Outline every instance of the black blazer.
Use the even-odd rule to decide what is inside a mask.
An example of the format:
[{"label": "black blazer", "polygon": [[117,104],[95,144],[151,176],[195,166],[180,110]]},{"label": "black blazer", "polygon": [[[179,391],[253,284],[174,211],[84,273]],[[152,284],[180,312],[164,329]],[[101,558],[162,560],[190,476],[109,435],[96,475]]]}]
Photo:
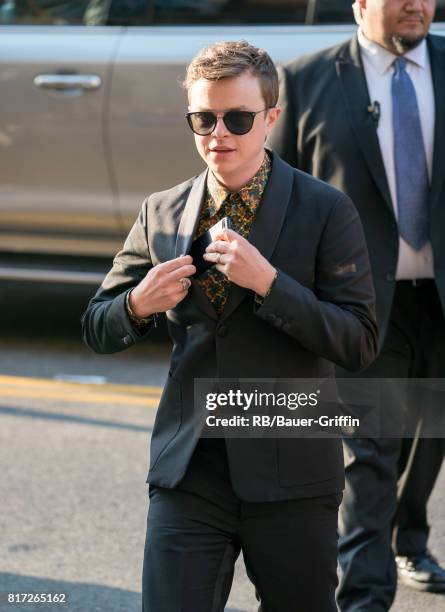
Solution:
[{"label": "black blazer", "polygon": [[[386,331],[394,294],[399,240],[398,230],[373,117],[367,110],[370,101],[357,38],[353,37],[350,41],[293,62],[281,72],[281,88],[280,101],[283,111],[269,140],[269,145],[290,164],[328,182],[350,196],[358,210],[363,224],[373,271],[380,336],[382,342]],[[436,282],[442,304],[445,308],[445,193],[444,177],[445,171],[445,38],[429,35],[427,40],[432,72],[436,104],[433,172],[430,199],[432,214],[432,246],[434,254]]]},{"label": "black blazer", "polygon": [[[307,378],[333,376],[333,361],[350,369],[364,368],[374,358],[377,348],[377,332],[373,308],[374,294],[365,243],[358,215],[350,200],[337,190],[289,166],[274,153],[271,175],[248,240],[280,271],[270,294],[258,308],[252,291],[233,285],[223,314],[219,317],[195,280],[187,297],[167,313],[169,333],[174,343],[170,369],[157,414],[151,444],[149,482],[162,487],[174,487],[182,479],[199,437],[193,406],[193,378]],[[128,321],[124,305],[126,291],[137,284],[152,266],[188,252],[196,229],[205,192],[207,172],[162,193],[156,193],[146,200],[122,250],[115,258],[113,267],[89,305],[83,318],[83,336],[86,343],[96,352],[109,353],[124,349],[141,339]],[[227,439],[227,449],[233,487],[240,498],[249,501],[265,501],[322,495],[343,489],[343,460],[340,440],[333,439]]]}]

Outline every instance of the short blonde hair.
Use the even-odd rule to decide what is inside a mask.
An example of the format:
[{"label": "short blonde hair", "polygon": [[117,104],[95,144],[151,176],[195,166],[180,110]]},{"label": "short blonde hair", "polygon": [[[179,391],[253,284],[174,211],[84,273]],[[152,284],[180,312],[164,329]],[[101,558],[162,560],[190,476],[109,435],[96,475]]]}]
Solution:
[{"label": "short blonde hair", "polygon": [[187,68],[183,85],[188,92],[195,82],[201,79],[215,80],[235,78],[245,72],[249,72],[254,76],[258,77],[262,94],[267,108],[275,107],[278,100],[278,76],[276,68],[268,53],[264,50],[251,45],[246,41],[225,41],[212,44],[204,48],[191,62]]}]

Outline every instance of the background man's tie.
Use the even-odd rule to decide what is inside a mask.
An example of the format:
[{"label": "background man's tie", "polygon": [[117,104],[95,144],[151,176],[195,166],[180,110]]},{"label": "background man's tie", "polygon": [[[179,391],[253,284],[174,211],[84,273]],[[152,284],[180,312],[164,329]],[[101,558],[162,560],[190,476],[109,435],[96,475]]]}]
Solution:
[{"label": "background man's tie", "polygon": [[416,250],[420,250],[429,240],[430,220],[428,196],[429,196],[429,184],[428,171],[415,90],[410,77],[406,71],[406,60],[403,56],[394,61],[394,73],[392,79],[392,93],[395,171],[396,179],[399,232],[403,239]]}]

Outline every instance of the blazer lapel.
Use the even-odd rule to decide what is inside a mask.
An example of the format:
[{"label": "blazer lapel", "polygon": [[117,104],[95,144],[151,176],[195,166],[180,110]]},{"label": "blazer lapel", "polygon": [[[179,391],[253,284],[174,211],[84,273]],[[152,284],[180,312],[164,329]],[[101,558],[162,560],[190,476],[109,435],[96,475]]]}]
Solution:
[{"label": "blazer lapel", "polygon": [[344,101],[352,127],[363,155],[373,178],[384,200],[390,209],[391,213],[394,214],[388,183],[378,140],[377,133],[372,117],[367,108],[371,103],[359,49],[358,38],[354,37],[347,46],[343,47],[343,51],[336,63],[336,69]]},{"label": "blazer lapel", "polygon": [[442,101],[445,88],[445,50],[442,39],[438,40],[438,37],[430,36],[427,39],[430,59],[435,101],[435,118],[434,139],[433,162],[431,189],[431,205],[432,207],[437,203],[444,176],[445,166],[445,106]]},{"label": "blazer lapel", "polygon": [[186,202],[184,208],[179,225],[178,230],[175,248],[175,257],[178,257],[189,252],[194,234],[195,234],[198,224],[200,211],[205,194],[207,175],[208,170],[204,170],[194,181]]},{"label": "blazer lapel", "polygon": [[[188,254],[190,250],[193,238],[197,229],[201,209],[206,190],[207,174],[209,170],[206,170],[198,176],[194,182],[192,188],[185,204],[181,219],[179,225],[175,248],[175,258],[184,254]],[[189,292],[189,296],[203,312],[212,318],[217,319],[217,314],[213,306],[204,293],[195,279],[191,279],[192,285]]]},{"label": "blazer lapel", "polygon": [[[248,240],[256,247],[265,258],[270,259],[277,243],[285,217],[292,190],[294,171],[274,153],[269,151],[272,155],[272,168],[270,177],[254,220]],[[226,305],[221,316],[222,320],[231,315],[247,294],[249,290],[232,283]]]}]

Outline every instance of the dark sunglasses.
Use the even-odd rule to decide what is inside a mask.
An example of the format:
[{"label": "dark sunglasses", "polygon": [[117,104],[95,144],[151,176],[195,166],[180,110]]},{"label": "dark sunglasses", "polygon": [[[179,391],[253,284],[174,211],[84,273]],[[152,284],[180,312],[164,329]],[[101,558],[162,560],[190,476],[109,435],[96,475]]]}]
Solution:
[{"label": "dark sunglasses", "polygon": [[255,116],[270,109],[266,108],[256,112],[250,111],[234,110],[219,114],[210,111],[192,112],[187,112],[186,117],[189,125],[192,131],[197,134],[202,136],[209,135],[213,132],[217,124],[218,117],[222,118],[226,127],[232,134],[239,135],[243,135],[249,132],[252,128]]}]

